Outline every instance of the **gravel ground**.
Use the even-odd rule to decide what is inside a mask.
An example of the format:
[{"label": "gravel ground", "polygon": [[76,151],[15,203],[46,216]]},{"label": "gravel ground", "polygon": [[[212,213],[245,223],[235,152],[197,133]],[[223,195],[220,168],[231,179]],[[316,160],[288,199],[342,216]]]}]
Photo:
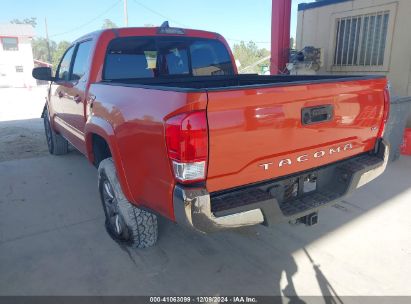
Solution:
[{"label": "gravel ground", "polygon": [[46,91],[46,87],[41,87],[32,89],[12,88],[0,88],[0,162],[9,160],[22,159],[47,155],[47,149],[42,122],[40,118],[44,104],[44,99]]}]

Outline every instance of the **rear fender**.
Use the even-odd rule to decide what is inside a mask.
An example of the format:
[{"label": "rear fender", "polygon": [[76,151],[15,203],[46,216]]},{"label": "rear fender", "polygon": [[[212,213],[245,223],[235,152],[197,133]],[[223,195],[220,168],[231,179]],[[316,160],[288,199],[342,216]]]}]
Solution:
[{"label": "rear fender", "polygon": [[110,123],[103,119],[98,117],[92,116],[94,117],[90,117],[86,124],[85,129],[86,146],[87,152],[87,158],[93,164],[94,158],[92,143],[92,135],[95,134],[101,136],[107,143],[109,147],[116,169],[119,181],[123,192],[127,199],[127,200],[132,201],[132,197],[126,177],[124,170],[123,165],[114,132],[113,128]]}]

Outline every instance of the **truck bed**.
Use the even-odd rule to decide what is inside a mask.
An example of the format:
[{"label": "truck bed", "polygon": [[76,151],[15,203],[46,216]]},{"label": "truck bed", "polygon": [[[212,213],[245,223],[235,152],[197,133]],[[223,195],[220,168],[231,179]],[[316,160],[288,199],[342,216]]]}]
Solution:
[{"label": "truck bed", "polygon": [[[127,79],[104,83],[119,88],[126,87],[130,90],[134,89],[137,96],[158,95],[164,108],[167,104],[160,91],[173,92],[173,96],[196,93],[201,93],[206,99],[205,107],[207,114],[209,137],[209,157],[207,177],[207,189],[213,192],[281,177],[346,159],[374,149],[383,117],[384,109],[384,90],[387,82],[384,76],[321,75],[307,76],[264,76],[243,74],[231,76],[212,76],[145,79]],[[317,120],[304,121],[305,112],[309,115],[319,115]],[[320,111],[328,111],[327,115]]]},{"label": "truck bed", "polygon": [[374,75],[361,76],[355,75],[281,75],[265,76],[254,74],[241,74],[229,76],[207,76],[185,77],[179,76],[175,77],[159,78],[123,79],[114,81],[103,81],[105,84],[158,89],[161,90],[167,90],[188,92],[199,91],[204,91],[235,90],[241,88],[267,87],[298,85],[326,83],[365,80],[384,78],[384,76]]}]

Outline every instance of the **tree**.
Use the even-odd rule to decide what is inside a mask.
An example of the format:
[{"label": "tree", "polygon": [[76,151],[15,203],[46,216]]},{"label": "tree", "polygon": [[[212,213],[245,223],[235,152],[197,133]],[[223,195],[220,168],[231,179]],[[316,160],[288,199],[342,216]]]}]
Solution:
[{"label": "tree", "polygon": [[102,26],[102,29],[116,28],[118,27],[114,22],[109,19],[105,19]]},{"label": "tree", "polygon": [[[41,38],[34,38],[32,41],[33,57],[36,59],[43,61],[48,62],[48,55],[47,40],[48,39],[44,38],[39,37]],[[56,51],[57,45],[54,41],[50,40],[50,53],[52,57],[54,53]]]},{"label": "tree", "polygon": [[16,19],[16,18],[10,21],[10,23],[15,24],[29,24],[33,26],[35,28],[37,25],[37,18],[33,17],[29,17],[31,18],[26,18],[22,20]]},{"label": "tree", "polygon": [[68,48],[70,46],[70,42],[66,41],[62,41],[57,44],[57,46],[54,52],[52,52],[52,58],[53,70],[57,70],[56,69],[61,59],[65,52]]},{"label": "tree", "polygon": [[[57,44],[55,41],[51,40],[49,41],[50,47],[51,63],[53,66],[53,70],[55,71],[63,55],[69,46],[70,46],[70,42],[66,41],[62,41]],[[31,41],[32,43],[33,55],[34,59],[40,60],[45,62],[49,62],[48,57],[47,38],[36,38]]]},{"label": "tree", "polygon": [[[39,37],[40,38],[33,38],[32,42],[33,58],[45,62],[49,62],[49,58],[47,40],[48,39]],[[49,40],[49,44],[51,61],[50,63],[53,65],[53,69],[55,70],[61,58],[66,50],[70,45],[70,43],[66,41],[62,41],[57,44],[54,40]],[[18,19],[14,19],[9,22],[15,24],[29,24],[36,28],[37,20],[34,16],[30,18],[26,18],[22,20]],[[107,19],[105,20],[113,26],[116,25]]]},{"label": "tree", "polygon": [[[234,57],[240,61],[241,65],[240,70],[252,65],[256,62],[270,55],[270,52],[264,48],[260,49],[252,40],[247,43],[242,41],[238,44],[234,44],[233,49],[233,53]],[[269,66],[269,59],[266,60],[257,65],[246,70],[245,72],[250,73],[257,73],[261,72],[261,66]]]}]

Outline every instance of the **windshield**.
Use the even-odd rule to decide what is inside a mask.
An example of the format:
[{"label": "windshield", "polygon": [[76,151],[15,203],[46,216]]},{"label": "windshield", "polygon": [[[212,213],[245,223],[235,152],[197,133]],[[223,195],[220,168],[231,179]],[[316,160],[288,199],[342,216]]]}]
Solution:
[{"label": "windshield", "polygon": [[125,37],[113,39],[108,47],[104,69],[104,80],[128,79],[133,78],[148,78],[174,76],[199,76],[222,75],[233,75],[234,72],[230,56],[224,44],[217,40],[196,38],[180,37]]}]

